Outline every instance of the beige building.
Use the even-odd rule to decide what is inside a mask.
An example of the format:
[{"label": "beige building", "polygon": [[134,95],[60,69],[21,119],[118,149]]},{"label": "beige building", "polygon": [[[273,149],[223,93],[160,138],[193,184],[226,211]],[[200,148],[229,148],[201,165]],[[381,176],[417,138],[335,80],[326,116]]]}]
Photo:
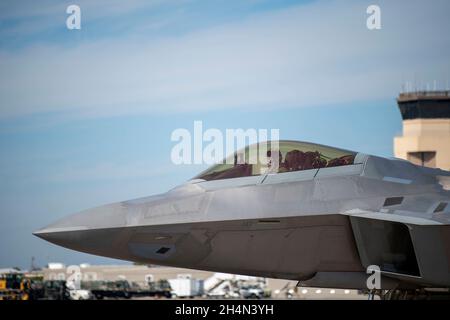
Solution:
[{"label": "beige building", "polygon": [[395,157],[405,159],[415,164],[439,168],[446,170],[450,170],[450,91],[425,91],[423,92],[403,93],[399,95],[397,101],[403,120],[403,135],[394,138],[394,153]]}]

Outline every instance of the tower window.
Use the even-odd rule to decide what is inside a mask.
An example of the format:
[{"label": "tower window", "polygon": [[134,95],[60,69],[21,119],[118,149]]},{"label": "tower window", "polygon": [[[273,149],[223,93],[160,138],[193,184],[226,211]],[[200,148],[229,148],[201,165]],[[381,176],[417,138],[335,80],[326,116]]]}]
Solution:
[{"label": "tower window", "polygon": [[425,152],[408,152],[407,159],[414,164],[422,166],[431,167],[436,167],[436,152],[434,151],[427,151]]}]

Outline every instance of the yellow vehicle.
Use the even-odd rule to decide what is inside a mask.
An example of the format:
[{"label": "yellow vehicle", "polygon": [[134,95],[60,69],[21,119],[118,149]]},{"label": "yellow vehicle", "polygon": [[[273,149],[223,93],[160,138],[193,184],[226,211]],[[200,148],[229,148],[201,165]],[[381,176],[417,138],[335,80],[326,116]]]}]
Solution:
[{"label": "yellow vehicle", "polygon": [[0,291],[2,291],[6,289],[6,280],[2,279],[1,277],[0,280]]},{"label": "yellow vehicle", "polygon": [[0,274],[0,300],[29,300],[29,293],[30,283],[29,279],[25,278],[23,274],[19,273],[9,273],[5,274]]}]

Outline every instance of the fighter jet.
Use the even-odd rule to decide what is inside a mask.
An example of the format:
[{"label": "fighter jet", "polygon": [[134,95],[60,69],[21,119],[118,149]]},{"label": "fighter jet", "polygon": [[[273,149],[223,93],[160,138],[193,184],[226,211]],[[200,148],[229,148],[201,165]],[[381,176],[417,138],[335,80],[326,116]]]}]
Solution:
[{"label": "fighter jet", "polygon": [[[106,205],[74,214],[34,233],[45,240],[64,247],[92,254],[143,263],[264,277],[297,280],[300,286],[339,288],[367,288],[368,266],[377,266],[380,271],[382,288],[450,288],[450,171],[417,166],[405,160],[384,158],[317,144],[295,141],[278,141],[276,149],[267,149],[268,165],[235,161],[239,154],[246,156],[251,150],[260,148],[260,144],[254,144],[233,154],[234,161],[227,161],[214,165],[191,180],[163,194]],[[278,161],[275,167],[270,164],[274,159]]]}]

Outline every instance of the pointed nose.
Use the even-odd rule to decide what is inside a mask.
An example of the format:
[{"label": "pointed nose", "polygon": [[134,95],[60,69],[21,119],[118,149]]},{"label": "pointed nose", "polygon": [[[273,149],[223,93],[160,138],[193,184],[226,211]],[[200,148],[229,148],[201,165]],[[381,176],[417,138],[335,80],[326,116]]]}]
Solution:
[{"label": "pointed nose", "polygon": [[122,203],[116,203],[87,210],[80,212],[62,219],[42,229],[33,232],[34,235],[52,243],[71,249],[88,253],[106,256],[117,256],[121,257],[120,247],[117,243],[127,223],[127,218],[126,209]]}]

